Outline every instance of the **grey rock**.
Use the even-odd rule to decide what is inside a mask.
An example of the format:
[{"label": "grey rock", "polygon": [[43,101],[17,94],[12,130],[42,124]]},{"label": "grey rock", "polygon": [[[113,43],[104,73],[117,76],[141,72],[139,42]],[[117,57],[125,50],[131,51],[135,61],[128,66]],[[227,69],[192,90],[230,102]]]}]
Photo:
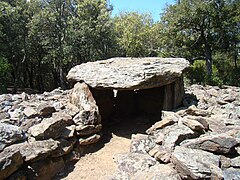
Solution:
[{"label": "grey rock", "polygon": [[0,103],[4,102],[5,101],[10,101],[11,99],[11,95],[9,94],[1,94],[0,97]]},{"label": "grey rock", "polygon": [[191,129],[184,125],[174,125],[167,128],[166,127],[165,133],[164,131],[165,137],[163,143],[163,145],[165,148],[172,149],[176,146],[180,144],[183,141],[187,139],[193,138],[198,136],[198,133],[195,132],[191,130]]},{"label": "grey rock", "polygon": [[3,179],[7,178],[9,176],[13,173],[20,168],[23,163],[22,155],[20,153],[18,149],[13,149],[7,148],[5,149],[0,154],[0,178]]},{"label": "grey rock", "polygon": [[148,179],[163,180],[181,180],[181,178],[180,176],[171,164],[157,164],[153,166],[151,166],[143,171],[139,171],[135,173],[133,177],[130,179],[135,180],[144,180]]},{"label": "grey rock", "polygon": [[203,125],[199,122],[195,120],[189,119],[187,116],[182,119],[182,123],[187,126],[194,131],[204,132],[202,131],[205,129]]},{"label": "grey rock", "polygon": [[164,147],[162,146],[156,146],[148,152],[149,154],[150,155],[162,163],[169,163],[171,158],[172,150]]},{"label": "grey rock", "polygon": [[22,111],[19,109],[10,109],[8,112],[8,113],[10,116],[10,118],[20,118],[21,114],[22,116]]},{"label": "grey rock", "polygon": [[71,125],[74,123],[72,117],[66,113],[64,112],[56,112],[52,114],[52,118],[60,119],[64,119],[63,120],[66,124],[70,126]]},{"label": "grey rock", "polygon": [[1,112],[0,110],[0,122],[3,118],[4,119],[10,118],[10,115],[6,112]]},{"label": "grey rock", "polygon": [[102,128],[102,127],[101,123],[100,125],[82,125],[76,126],[76,132],[78,136],[86,136],[94,134],[100,132]]},{"label": "grey rock", "polygon": [[73,120],[75,124],[80,125],[84,124],[85,125],[90,125],[99,124],[101,121],[101,117],[98,108],[91,92],[88,87],[85,83],[76,83],[70,95],[70,102],[79,108],[80,112],[75,116]]},{"label": "grey rock", "polygon": [[63,118],[59,117],[52,117],[50,118],[45,118],[41,123],[31,127],[28,132],[35,138],[38,140],[48,139],[51,138],[56,139],[61,136],[61,135],[65,128],[67,124],[65,120]]},{"label": "grey rock", "polygon": [[231,166],[235,168],[240,168],[240,156],[236,157],[232,159],[231,160]]},{"label": "grey rock", "polygon": [[24,114],[25,115],[30,118],[36,116],[38,114],[36,110],[34,108],[30,107],[26,107],[23,112]]},{"label": "grey rock", "polygon": [[79,113],[79,111],[78,107],[69,102],[68,102],[66,106],[66,110],[67,114],[68,114],[73,117],[77,114]]},{"label": "grey rock", "polygon": [[155,134],[155,136],[156,137],[154,141],[155,141],[156,144],[162,145],[163,141],[164,141],[165,135],[162,133],[159,133]]},{"label": "grey rock", "polygon": [[65,108],[65,106],[60,102],[55,102],[54,104],[53,102],[53,107],[57,110],[55,111],[59,111]]},{"label": "grey rock", "polygon": [[240,179],[240,170],[236,168],[227,168],[229,169],[224,169],[223,172],[224,176],[224,180],[236,180]]},{"label": "grey rock", "polygon": [[[221,121],[219,117],[214,118],[210,117],[212,118],[206,118],[207,123],[208,121],[209,126],[209,130],[215,133],[224,133],[230,130],[228,128],[223,121]],[[216,120],[217,119],[219,120]]]},{"label": "grey rock", "polygon": [[209,124],[207,120],[207,117],[196,116],[192,116],[189,115],[184,117],[185,119],[185,117],[191,120],[197,121],[203,126],[205,131],[208,131],[209,129]]},{"label": "grey rock", "polygon": [[37,109],[38,113],[42,116],[46,116],[50,115],[57,110],[50,104],[46,102],[47,103],[42,103],[38,105]]},{"label": "grey rock", "polygon": [[23,119],[21,124],[20,126],[26,133],[29,129],[29,128],[40,123],[41,123],[42,119],[37,117],[33,118],[25,118]]},{"label": "grey rock", "polygon": [[52,180],[54,176],[58,173],[63,171],[65,166],[64,161],[62,157],[57,157],[59,158],[48,158],[43,161],[34,162],[28,166],[27,173],[28,179],[46,180]]},{"label": "grey rock", "polygon": [[87,145],[93,144],[98,142],[100,140],[101,136],[99,134],[95,134],[87,138],[80,138],[79,140],[79,144],[84,146]]},{"label": "grey rock", "polygon": [[22,96],[19,94],[15,94],[13,95],[12,96],[12,101],[18,101],[22,100]]},{"label": "grey rock", "polygon": [[133,134],[131,138],[130,152],[135,153],[146,153],[148,152],[156,145],[154,141],[150,136],[142,134]]},{"label": "grey rock", "polygon": [[74,138],[70,138],[72,139],[64,140],[66,139],[61,139],[57,140],[58,144],[58,148],[52,153],[52,157],[59,157],[67,154],[70,153],[73,148],[75,143],[76,143],[76,139]]},{"label": "grey rock", "polygon": [[171,160],[175,166],[176,170],[182,174],[185,178],[198,179],[209,179],[212,177],[221,177],[222,175],[221,169],[218,167],[219,163],[219,157],[208,152],[202,151],[203,150],[184,148],[186,147],[177,146],[174,151],[172,155],[172,159]]},{"label": "grey rock", "polygon": [[198,139],[187,140],[181,144],[182,146],[195,149],[200,149],[216,153],[223,154],[228,154],[232,152],[234,148],[238,143],[237,143],[236,139],[231,136],[229,136],[225,134],[221,134],[217,135],[208,135],[197,138]]},{"label": "grey rock", "polygon": [[166,118],[162,120],[157,122],[150,128],[146,131],[148,134],[152,134],[153,131],[164,128],[164,127],[169,126],[175,123],[175,121],[174,120],[169,118]]},{"label": "grey rock", "polygon": [[62,137],[67,139],[70,138],[74,137],[74,135],[76,127],[75,125],[70,125],[72,126],[68,126],[62,131],[61,136]]},{"label": "grey rock", "polygon": [[190,115],[196,116],[209,117],[211,114],[212,113],[206,110],[199,109],[194,105],[191,106],[186,110],[186,112],[189,116]]},{"label": "grey rock", "polygon": [[7,148],[12,149],[19,150],[21,154],[21,155],[26,162],[34,162],[39,160],[44,159],[50,155],[55,151],[56,151],[59,146],[60,142],[59,141],[55,141],[52,139],[47,139],[49,140],[38,141],[34,141],[26,142],[18,144],[15,144]]},{"label": "grey rock", "polygon": [[0,123],[0,152],[7,146],[8,146],[18,141],[23,141],[25,139],[23,131],[18,127],[13,125],[2,123]]},{"label": "grey rock", "polygon": [[122,58],[113,58],[107,60],[92,62],[85,63],[74,67],[70,70],[67,76],[67,79],[72,82],[80,82],[82,81],[94,88],[110,88],[119,90],[124,89],[146,89],[150,88],[159,87],[173,82],[182,75],[182,71],[189,66],[189,62],[184,59],[180,58]]},{"label": "grey rock", "polygon": [[158,163],[157,162],[155,159],[146,154],[132,153],[128,153],[124,154],[120,154],[115,157],[116,162],[119,170],[124,173],[129,175],[130,177],[134,175],[136,172],[140,171],[144,171],[145,169],[151,167],[149,166],[153,166]]},{"label": "grey rock", "polygon": [[222,155],[220,155],[221,168],[229,168],[231,165],[231,159]]}]

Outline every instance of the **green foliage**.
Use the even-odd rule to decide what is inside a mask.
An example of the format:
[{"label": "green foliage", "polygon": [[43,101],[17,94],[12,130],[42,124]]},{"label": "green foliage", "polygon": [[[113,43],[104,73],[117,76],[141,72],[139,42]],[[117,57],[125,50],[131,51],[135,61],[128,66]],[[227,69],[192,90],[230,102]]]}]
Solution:
[{"label": "green foliage", "polygon": [[6,80],[6,76],[9,72],[10,68],[10,64],[8,63],[6,58],[0,57],[0,93],[6,92],[7,85],[6,82],[7,78]]},{"label": "green foliage", "polygon": [[193,0],[182,0],[178,3],[167,7],[163,14],[161,23],[162,27],[161,33],[162,35],[162,41],[161,51],[164,56],[169,57],[169,56],[176,57],[184,57],[191,61],[198,59],[204,59],[206,62],[207,74],[211,77],[212,71],[213,56],[215,52],[224,50],[233,51],[237,50],[235,45],[239,42],[239,11],[240,1],[236,0]]},{"label": "green foliage", "polygon": [[[216,66],[214,63],[213,68],[213,73],[211,77],[208,76],[207,73],[204,60],[196,60],[191,66],[188,70],[185,77],[187,78],[187,82],[191,84],[198,84],[207,85],[205,84],[211,85],[215,85],[219,86],[226,85],[231,85],[240,86],[240,82],[239,81],[240,79],[239,68],[235,68],[234,66],[229,63],[224,63],[220,65],[218,60]],[[228,60],[230,59],[225,59],[226,62],[230,61]]]},{"label": "green foliage", "polygon": [[120,55],[123,56],[136,57],[151,56],[153,52],[154,53],[156,45],[156,37],[153,36],[157,34],[155,33],[157,29],[155,25],[153,25],[153,21],[150,14],[140,14],[136,12],[129,12],[125,13],[122,13],[118,16],[114,18],[114,27],[116,38],[117,43],[119,48]]},{"label": "green foliage", "polygon": [[67,84],[65,76],[68,71],[72,66],[91,60],[103,59],[112,56],[112,47],[115,41],[113,37],[112,22],[110,17],[111,11],[106,0],[51,0],[49,1],[35,0],[28,1],[24,0],[16,0],[10,1],[6,0],[0,2],[0,7],[2,14],[0,14],[0,36],[1,38],[0,53],[4,55],[12,66],[12,70],[10,78],[15,87],[28,87],[40,90],[40,91],[49,90],[59,86],[66,88]]}]

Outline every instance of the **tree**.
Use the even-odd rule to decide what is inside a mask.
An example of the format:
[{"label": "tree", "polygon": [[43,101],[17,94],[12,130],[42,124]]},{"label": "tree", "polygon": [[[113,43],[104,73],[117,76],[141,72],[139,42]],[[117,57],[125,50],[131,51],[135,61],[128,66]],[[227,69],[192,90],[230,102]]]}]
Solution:
[{"label": "tree", "polygon": [[184,57],[192,61],[199,59],[202,59],[206,61],[206,67],[209,78],[212,74],[213,54],[221,50],[228,50],[232,48],[234,43],[239,42],[239,23],[235,20],[239,15],[239,0],[182,0],[176,4],[168,6],[165,10],[161,19],[162,32],[161,30],[162,38],[162,51],[165,56],[172,56],[174,57],[179,56]]},{"label": "tree", "polygon": [[25,0],[4,0],[0,2],[0,8],[1,12],[0,17],[0,57],[5,58],[7,63],[11,64],[11,81],[7,84],[13,83],[15,90],[19,87],[30,87],[41,91],[48,90],[61,86],[63,88],[67,88],[67,83],[65,78],[66,74],[71,67],[77,64],[91,60],[95,60],[110,57],[112,56],[112,49],[114,42],[112,27],[112,22],[110,17],[111,9],[105,0],[33,0],[29,1]]},{"label": "tree", "polygon": [[153,42],[153,38],[150,38],[152,33],[154,29],[153,25],[153,21],[150,14],[140,14],[136,12],[125,12],[127,13],[122,13],[118,16],[114,18],[114,27],[116,38],[117,43],[119,47],[119,52],[123,52],[122,53],[118,53],[122,56],[138,57],[149,56],[154,48],[153,46],[155,43]]}]

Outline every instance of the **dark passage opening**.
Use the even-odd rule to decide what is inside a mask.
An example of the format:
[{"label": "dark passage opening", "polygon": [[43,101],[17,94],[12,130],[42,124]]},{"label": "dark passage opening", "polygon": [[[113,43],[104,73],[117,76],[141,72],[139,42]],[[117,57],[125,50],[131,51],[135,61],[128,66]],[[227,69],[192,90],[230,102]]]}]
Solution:
[{"label": "dark passage opening", "polygon": [[149,124],[149,126],[161,119],[161,112],[163,109],[164,98],[164,94],[165,86],[155,88],[139,90],[113,90],[93,89],[91,90],[98,106],[102,119],[102,123],[103,127],[107,127],[115,125],[124,124],[130,127],[135,125],[133,124],[139,124],[145,125]]}]

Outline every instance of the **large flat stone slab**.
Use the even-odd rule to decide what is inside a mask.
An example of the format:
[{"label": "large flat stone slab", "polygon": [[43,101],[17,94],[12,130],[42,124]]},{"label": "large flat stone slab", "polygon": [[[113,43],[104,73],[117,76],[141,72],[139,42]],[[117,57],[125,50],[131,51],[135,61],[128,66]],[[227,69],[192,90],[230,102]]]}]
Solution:
[{"label": "large flat stone slab", "polygon": [[85,63],[74,67],[68,72],[67,79],[71,82],[81,82],[83,81],[90,86],[94,88],[105,88],[121,90],[128,89],[128,90],[139,89],[146,89],[158,87],[168,84],[172,83],[182,75],[182,71],[189,66],[189,62],[182,58],[155,58],[149,57],[147,58],[114,58],[106,60]]}]

